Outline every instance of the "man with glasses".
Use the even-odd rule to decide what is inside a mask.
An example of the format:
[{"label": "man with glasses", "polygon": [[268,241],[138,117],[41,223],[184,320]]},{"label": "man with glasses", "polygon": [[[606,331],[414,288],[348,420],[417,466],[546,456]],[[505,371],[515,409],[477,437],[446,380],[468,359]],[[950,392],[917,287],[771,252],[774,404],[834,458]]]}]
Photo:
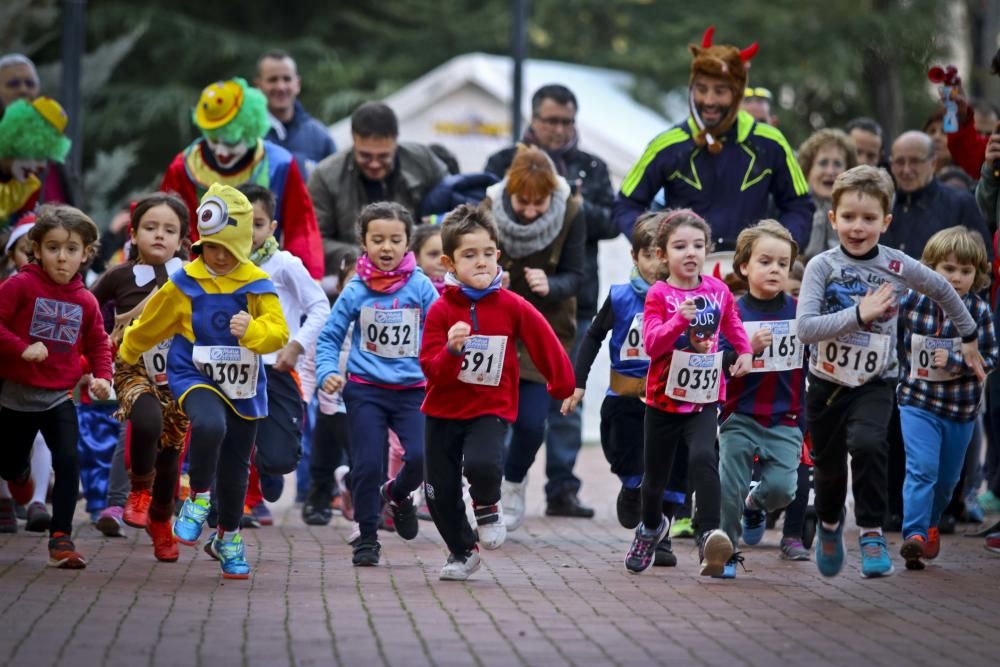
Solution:
[{"label": "man with glasses", "polygon": [[750,114],[757,122],[767,124],[773,126],[777,126],[777,118],[771,114],[771,104],[773,97],[771,91],[767,88],[759,86],[757,87],[746,87],[741,105],[742,109]]},{"label": "man with glasses", "polygon": [[423,199],[448,173],[446,165],[425,145],[398,141],[398,120],[393,110],[381,102],[367,102],[357,108],[351,116],[352,146],[322,160],[311,175],[308,185],[316,210],[325,258],[326,274],[337,275],[346,254],[357,254],[359,246],[356,224],[358,213],[369,203],[380,201],[394,201],[406,207],[417,217]]},{"label": "man with glasses", "polygon": [[[586,225],[584,279],[577,300],[577,331],[572,353],[574,357],[597,311],[598,301],[598,241],[616,238],[618,231],[610,215],[614,196],[605,162],[598,157],[578,149],[579,134],[575,122],[578,106],[574,93],[563,85],[551,84],[539,88],[532,97],[532,120],[521,139],[522,143],[539,147],[551,158],[559,174],[567,180],[580,207],[580,214]],[[560,403],[553,401],[549,412],[546,445],[547,515],[592,518],[595,511],[579,502],[578,494],[582,482],[572,473],[582,441],[581,406],[564,417],[560,412]],[[517,148],[509,147],[490,156],[484,170],[502,178],[511,164]]]},{"label": "man with glasses", "polygon": [[[892,145],[890,159],[891,171],[896,183],[897,191],[892,213],[894,217],[889,228],[882,236],[880,243],[903,251],[912,257],[919,259],[927,242],[937,231],[962,224],[980,233],[985,241],[991,238],[974,198],[970,193],[943,186],[934,176],[934,148],[932,139],[925,133],[918,131],[907,131],[900,135]],[[992,258],[992,244],[986,244]]]}]

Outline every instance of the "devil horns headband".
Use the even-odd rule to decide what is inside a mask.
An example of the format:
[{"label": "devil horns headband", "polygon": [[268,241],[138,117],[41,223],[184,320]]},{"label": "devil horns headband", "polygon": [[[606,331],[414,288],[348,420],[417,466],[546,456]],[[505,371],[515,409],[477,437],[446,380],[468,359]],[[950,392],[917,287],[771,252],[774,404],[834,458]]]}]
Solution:
[{"label": "devil horns headband", "polygon": [[[756,55],[759,49],[758,41],[753,43],[744,49],[740,50],[740,57],[742,62],[747,63]],[[703,36],[701,47],[704,48],[709,48],[713,46],[713,41],[715,29],[715,25],[710,25],[706,30]]]}]

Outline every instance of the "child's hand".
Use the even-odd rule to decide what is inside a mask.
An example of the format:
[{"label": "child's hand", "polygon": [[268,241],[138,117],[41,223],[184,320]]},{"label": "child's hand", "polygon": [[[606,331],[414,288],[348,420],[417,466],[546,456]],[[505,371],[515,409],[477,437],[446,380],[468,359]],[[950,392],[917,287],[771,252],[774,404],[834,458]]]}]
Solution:
[{"label": "child's hand", "polygon": [[275,370],[282,372],[287,372],[295,368],[298,358],[304,351],[300,343],[293,340],[279,351],[274,366]]},{"label": "child's hand", "polygon": [[967,342],[962,342],[961,351],[965,364],[974,371],[976,378],[981,382],[986,380],[986,373],[984,368],[985,362],[978,348],[978,340],[974,340]]},{"label": "child's hand", "polygon": [[932,368],[942,369],[946,367],[949,359],[949,350],[943,348],[939,348],[934,351],[932,363]]},{"label": "child's hand", "polygon": [[730,368],[730,375],[733,377],[740,377],[749,373],[752,368],[752,354],[746,353],[738,356],[737,360]]},{"label": "child's hand", "polygon": [[771,344],[773,339],[773,335],[770,329],[766,328],[761,328],[755,331],[750,341],[752,350],[754,355],[761,355]]},{"label": "child's hand", "polygon": [[564,416],[575,410],[584,396],[585,390],[582,388],[576,388],[571,396],[563,401],[560,411]]},{"label": "child's hand", "polygon": [[878,289],[873,292],[869,289],[866,296],[862,298],[858,306],[861,319],[865,324],[870,323],[883,316],[886,312],[892,308],[895,302],[895,293],[891,284],[887,283],[883,283]]},{"label": "child's hand", "polygon": [[245,334],[252,319],[248,312],[240,311],[231,318],[230,325],[230,331],[233,336],[238,339],[242,339]]},{"label": "child's hand", "polygon": [[679,305],[678,311],[684,319],[690,322],[695,320],[697,313],[697,307],[693,299],[688,298]]},{"label": "child's hand", "polygon": [[467,322],[458,321],[448,330],[448,337],[447,346],[454,354],[460,354],[467,339],[471,331],[471,327]]},{"label": "child's hand", "polygon": [[548,296],[549,291],[549,285],[547,276],[543,270],[524,267],[524,273],[529,289],[534,293],[542,297]]},{"label": "child's hand", "polygon": [[329,394],[333,394],[342,388],[344,381],[343,375],[335,374],[330,374],[324,381],[322,387],[323,391]]},{"label": "child's hand", "polygon": [[99,400],[107,400],[111,395],[111,385],[107,380],[99,378],[94,378],[90,380],[89,388],[92,394]]},{"label": "child's hand", "polygon": [[32,344],[25,349],[21,356],[23,360],[36,363],[44,361],[48,355],[48,351],[45,345],[40,341],[39,341]]}]

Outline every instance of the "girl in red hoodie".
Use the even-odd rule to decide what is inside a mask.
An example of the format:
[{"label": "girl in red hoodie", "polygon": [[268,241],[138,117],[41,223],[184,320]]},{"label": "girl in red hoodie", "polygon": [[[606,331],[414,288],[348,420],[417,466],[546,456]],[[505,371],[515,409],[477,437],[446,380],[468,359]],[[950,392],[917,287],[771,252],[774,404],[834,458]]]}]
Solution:
[{"label": "girl in red hoodie", "polygon": [[[488,549],[498,549],[507,535],[500,502],[507,428],[517,418],[519,373],[516,345],[520,340],[538,369],[548,381],[547,392],[560,402],[574,393],[575,375],[567,355],[549,323],[527,300],[501,286],[497,228],[489,211],[462,204],[446,217],[441,230],[446,287],[443,296],[428,310],[419,359],[428,384],[422,412],[427,416],[425,430],[425,490],[431,515],[450,552],[439,578],[446,580],[464,580],[480,567],[477,541]],[[466,518],[461,476],[468,477],[478,530],[474,531]]]},{"label": "girl in red hoodie", "polygon": [[110,397],[112,371],[110,346],[97,301],[86,288],[78,270],[91,254],[99,234],[95,223],[78,209],[67,206],[43,206],[29,235],[35,261],[0,286],[0,376],[4,381],[0,394],[0,431],[6,435],[4,447],[0,449],[0,476],[7,481],[15,500],[29,499],[33,491],[29,463],[31,447],[39,430],[52,453],[55,481],[48,564],[53,567],[79,569],[87,565],[70,538],[79,480],[77,442],[79,434],[76,410],[69,393],[82,377],[80,354],[88,360],[93,378],[89,389],[100,400]]}]

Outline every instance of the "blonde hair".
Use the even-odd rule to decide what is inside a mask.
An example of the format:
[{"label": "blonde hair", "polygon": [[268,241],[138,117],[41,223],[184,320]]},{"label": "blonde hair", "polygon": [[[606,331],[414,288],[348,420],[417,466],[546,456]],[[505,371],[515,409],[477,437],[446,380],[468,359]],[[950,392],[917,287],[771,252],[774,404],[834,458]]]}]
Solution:
[{"label": "blonde hair", "polygon": [[733,271],[741,280],[748,281],[747,277],[742,271],[740,267],[750,261],[754,245],[760,238],[769,237],[789,243],[791,252],[789,268],[795,263],[798,252],[798,246],[788,230],[774,219],[765,219],[752,226],[741,231],[737,238],[733,261]]},{"label": "blonde hair", "polygon": [[921,262],[932,269],[953,254],[958,264],[969,264],[975,267],[976,272],[971,291],[976,292],[983,290],[990,284],[991,278],[990,266],[983,237],[976,231],[964,226],[955,226],[937,232],[927,242],[922,253]]},{"label": "blonde hair", "polygon": [[854,167],[858,164],[856,147],[854,143],[848,135],[839,129],[825,128],[815,132],[800,145],[798,152],[798,161],[803,172],[807,177],[820,150],[825,147],[831,145],[838,147],[844,152],[846,168],[849,169]]},{"label": "blonde hair", "polygon": [[836,177],[831,196],[832,204],[832,211],[836,211],[840,200],[844,193],[852,191],[872,196],[880,202],[884,214],[890,214],[895,190],[892,180],[885,170],[867,165],[859,165],[843,172]]}]

